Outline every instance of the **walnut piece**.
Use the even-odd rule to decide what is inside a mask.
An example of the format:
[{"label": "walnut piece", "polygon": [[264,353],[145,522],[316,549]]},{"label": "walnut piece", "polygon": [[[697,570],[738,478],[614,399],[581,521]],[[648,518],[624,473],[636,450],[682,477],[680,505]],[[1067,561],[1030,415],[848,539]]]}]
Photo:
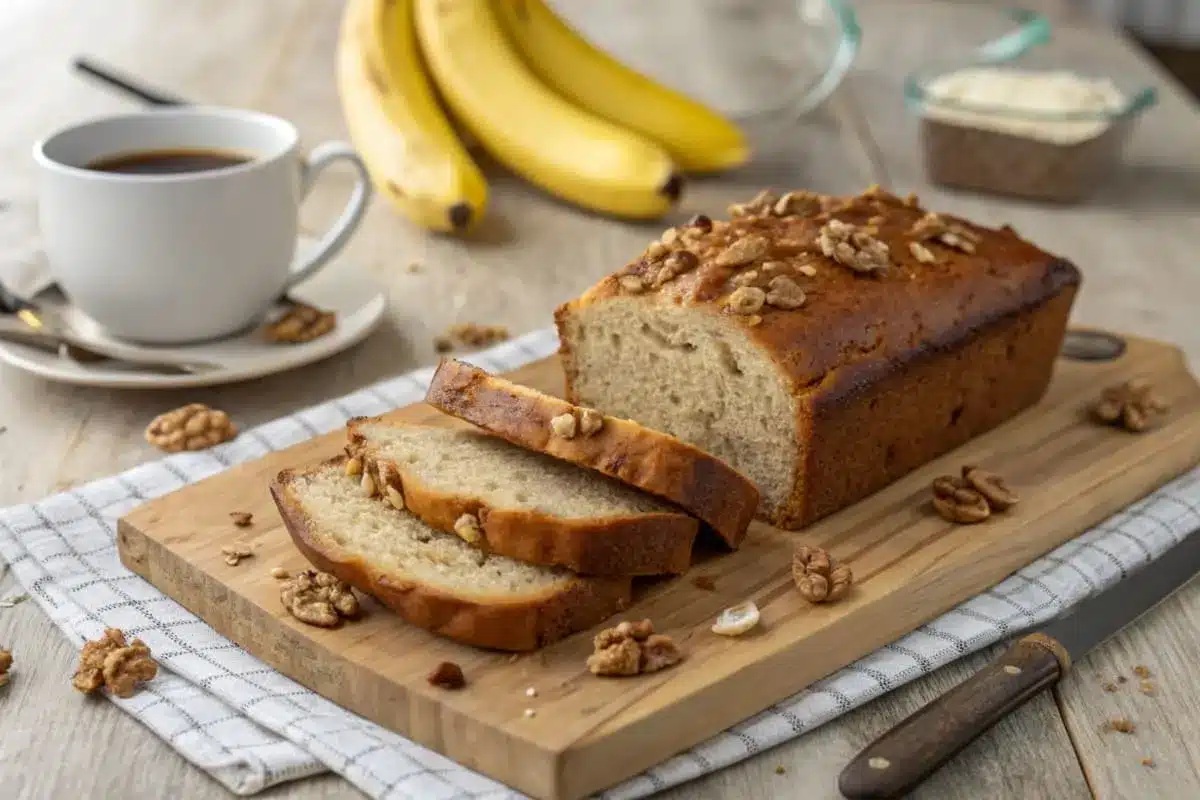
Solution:
[{"label": "walnut piece", "polygon": [[821,211],[822,201],[821,195],[807,191],[793,191],[785,194],[776,202],[772,209],[776,216],[807,216]]},{"label": "walnut piece", "polygon": [[983,239],[979,234],[963,225],[951,222],[933,212],[929,212],[914,223],[910,233],[917,241],[934,240],[965,253],[970,254],[976,252],[976,245]]},{"label": "walnut piece", "polygon": [[639,294],[646,290],[646,286],[642,279],[636,275],[624,275],[619,278],[618,283],[621,289],[630,294]]},{"label": "walnut piece", "polygon": [[231,566],[237,566],[241,560],[252,557],[254,554],[252,550],[248,545],[242,544],[234,544],[221,547],[221,552],[224,556],[225,563]]},{"label": "walnut piece", "polygon": [[801,307],[805,302],[806,296],[803,290],[792,279],[785,276],[776,276],[770,280],[765,298],[766,304],[782,309],[793,309]]},{"label": "walnut piece", "polygon": [[553,417],[550,421],[550,426],[551,430],[554,435],[564,439],[571,439],[575,437],[578,429],[578,423],[575,417],[572,413],[568,412]]},{"label": "walnut piece", "polygon": [[450,690],[462,689],[466,684],[465,678],[460,666],[453,662],[444,661],[440,663],[427,676],[428,684]]},{"label": "walnut piece", "polygon": [[292,616],[304,623],[320,627],[337,627],[343,619],[351,619],[357,617],[360,611],[359,603],[350,585],[330,574],[309,569],[303,571],[281,584],[280,598],[283,605]]},{"label": "walnut piece", "polygon": [[986,520],[992,512],[986,497],[970,485],[965,479],[954,476],[940,476],[933,481],[931,487],[933,494],[933,506],[940,515],[949,521],[961,524],[974,524]]},{"label": "walnut piece", "polygon": [[967,465],[962,467],[962,477],[970,487],[983,496],[992,511],[1004,511],[1019,503],[1019,496],[1009,488],[1002,477],[974,466]]},{"label": "walnut piece", "polygon": [[151,656],[149,648],[138,638],[127,643],[124,633],[118,629],[108,628],[99,640],[85,642],[80,655],[80,661],[72,680],[74,687],[81,692],[90,694],[103,687],[116,696],[126,698],[135,694],[138,683],[152,680],[157,675],[157,665]]},{"label": "walnut piece", "polygon": [[888,246],[883,242],[858,229],[854,226],[836,219],[832,219],[820,229],[817,240],[818,245],[824,255],[857,272],[864,273],[884,272],[890,265],[890,255]]},{"label": "walnut piece", "polygon": [[909,242],[909,249],[912,255],[921,263],[936,263],[937,259],[935,254],[924,245],[916,240]]},{"label": "walnut piece", "polygon": [[586,437],[591,437],[597,433],[603,428],[604,422],[604,417],[600,412],[590,408],[581,408],[579,411],[578,423],[579,421],[579,432]]},{"label": "walnut piece", "polygon": [[1136,730],[1134,723],[1126,718],[1115,718],[1106,722],[1102,730],[1118,732],[1126,734],[1133,734]]},{"label": "walnut piece", "polygon": [[594,639],[594,652],[587,660],[587,666],[593,674],[604,676],[628,676],[658,671],[679,662],[683,655],[670,637],[653,633],[653,623],[647,618],[637,622],[623,621],[613,628],[602,630]]},{"label": "walnut piece", "polygon": [[748,315],[753,314],[761,310],[767,298],[767,294],[763,289],[749,286],[740,286],[729,295],[726,305],[732,311],[739,314]]},{"label": "walnut piece", "polygon": [[0,688],[9,682],[9,671],[13,663],[13,659],[11,651],[0,648]]},{"label": "walnut piece", "polygon": [[509,332],[506,327],[498,325],[482,325],[470,322],[465,322],[452,325],[434,339],[435,350],[440,353],[448,352],[460,345],[472,348],[482,347],[509,339]]},{"label": "walnut piece", "polygon": [[817,270],[815,266],[811,264],[802,264],[796,269],[800,274],[806,277],[815,277],[817,273]]},{"label": "walnut piece", "polygon": [[837,564],[823,548],[806,545],[800,545],[794,550],[792,564],[793,579],[800,594],[811,603],[836,602],[848,594],[853,582],[853,575],[849,566]]},{"label": "walnut piece", "polygon": [[336,313],[319,309],[303,303],[298,303],[291,306],[280,318],[266,326],[265,331],[267,339],[274,342],[291,344],[308,342],[327,334],[336,328]]},{"label": "walnut piece", "polygon": [[715,257],[714,262],[717,266],[730,267],[736,267],[749,264],[766,255],[769,249],[769,242],[764,236],[753,234],[743,236],[736,240]]},{"label": "walnut piece", "polygon": [[250,527],[253,523],[253,515],[251,512],[239,511],[229,512],[230,519],[236,527]]},{"label": "walnut piece", "polygon": [[727,207],[727,211],[731,218],[769,214],[778,201],[776,194],[769,189],[762,189],[754,198],[744,203],[731,204]]},{"label": "walnut piece", "polygon": [[696,254],[686,250],[679,250],[672,253],[665,258],[653,281],[654,287],[659,287],[669,282],[675,278],[697,267],[700,262]]},{"label": "walnut piece", "polygon": [[1097,421],[1133,432],[1143,432],[1151,428],[1156,420],[1169,409],[1168,404],[1155,394],[1151,386],[1143,380],[1135,379],[1104,389],[1099,400],[1091,408],[1092,415]]},{"label": "walnut piece", "polygon": [[160,415],[149,424],[144,433],[146,441],[163,451],[171,453],[202,450],[232,439],[238,435],[238,429],[225,412],[212,409],[203,404],[193,403]]}]

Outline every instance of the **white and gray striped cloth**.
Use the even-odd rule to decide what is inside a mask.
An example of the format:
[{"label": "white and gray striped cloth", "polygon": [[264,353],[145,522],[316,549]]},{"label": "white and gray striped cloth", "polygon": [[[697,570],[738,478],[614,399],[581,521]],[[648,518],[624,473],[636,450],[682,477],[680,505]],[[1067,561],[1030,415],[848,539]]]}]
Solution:
[{"label": "white and gray striped cloth", "polygon": [[[145,640],[163,667],[158,677],[130,699],[108,698],[187,758],[237,794],[253,794],[271,785],[333,769],[371,797],[428,800],[518,798],[517,793],[349,712],[298,685],[245,652],[119,563],[114,542],[115,521],[134,506],[229,467],[339,427],[351,416],[376,414],[420,400],[432,372],[428,367],[249,430],[234,441],[205,452],[174,455],[33,503],[0,511],[0,552],[22,585],[76,646],[112,625]],[[882,694],[954,660],[1051,618],[1081,599],[1120,580],[1129,571],[1160,556],[1200,524],[1200,468],[1184,476],[950,612],[790,698],[603,794],[608,800],[642,797],[738,762],[809,731]],[[552,331],[542,329],[468,359],[490,370],[504,371],[552,353],[558,344]],[[21,663],[36,663],[37,642],[11,642],[17,657],[14,680],[21,680]]]}]

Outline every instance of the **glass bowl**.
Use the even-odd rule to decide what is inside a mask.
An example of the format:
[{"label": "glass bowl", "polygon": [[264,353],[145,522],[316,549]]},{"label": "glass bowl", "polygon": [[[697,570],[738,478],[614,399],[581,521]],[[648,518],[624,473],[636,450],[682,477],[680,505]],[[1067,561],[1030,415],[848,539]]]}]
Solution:
[{"label": "glass bowl", "polygon": [[[992,21],[995,36],[981,45],[958,42],[947,36],[945,54],[905,78],[904,89],[906,104],[919,118],[921,148],[927,179],[934,184],[1061,203],[1077,202],[1087,197],[1117,167],[1137,117],[1156,103],[1156,89],[1111,75],[1083,40],[1057,39],[1047,18],[1028,11],[1013,9],[996,15]],[[967,69],[1033,72],[1088,80],[1092,91],[1107,98],[1100,108],[1085,110],[1059,110],[1033,102],[1029,92],[1008,103],[947,96],[936,88],[950,76],[962,76]]]}]

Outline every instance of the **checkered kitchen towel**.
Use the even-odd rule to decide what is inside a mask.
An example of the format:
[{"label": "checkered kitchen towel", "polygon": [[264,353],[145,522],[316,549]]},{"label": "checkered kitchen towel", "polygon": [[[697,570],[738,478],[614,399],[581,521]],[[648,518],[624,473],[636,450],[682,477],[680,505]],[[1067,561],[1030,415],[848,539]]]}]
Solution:
[{"label": "checkered kitchen towel", "polygon": [[[31,504],[0,511],[0,553],[23,585],[75,645],[97,636],[108,625],[145,639],[164,669],[143,691],[126,700],[109,698],[189,759],[238,794],[253,794],[270,785],[332,769],[375,798],[517,798],[510,790],[328,702],[249,655],[120,564],[114,542],[115,520],[135,506],[236,464],[340,427],[351,416],[377,414],[421,399],[432,371],[426,368],[262,426],[210,451],[175,455]],[[1200,523],[1200,472],[1198,468],[938,619],[792,697],[603,794],[608,799],[640,797],[727,766],[800,735],[904,683],[1021,630],[1047,620],[1083,598],[1119,580],[1128,571],[1158,557]],[[555,351],[554,333],[544,329],[480,354],[470,360],[490,370],[502,372]],[[36,644],[15,642],[18,681],[22,649]]]}]

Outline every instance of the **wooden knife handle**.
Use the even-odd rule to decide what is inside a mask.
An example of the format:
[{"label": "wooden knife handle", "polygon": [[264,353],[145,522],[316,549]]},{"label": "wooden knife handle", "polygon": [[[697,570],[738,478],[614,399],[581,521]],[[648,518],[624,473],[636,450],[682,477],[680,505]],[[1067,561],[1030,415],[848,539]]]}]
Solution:
[{"label": "wooden knife handle", "polygon": [[1018,640],[999,658],[961,684],[919,710],[884,734],[855,757],[839,776],[839,791],[850,800],[898,797],[910,790],[1002,718],[1042,690],[1055,684],[1069,666],[1069,656],[1058,642],[1042,634],[1035,633]]}]

